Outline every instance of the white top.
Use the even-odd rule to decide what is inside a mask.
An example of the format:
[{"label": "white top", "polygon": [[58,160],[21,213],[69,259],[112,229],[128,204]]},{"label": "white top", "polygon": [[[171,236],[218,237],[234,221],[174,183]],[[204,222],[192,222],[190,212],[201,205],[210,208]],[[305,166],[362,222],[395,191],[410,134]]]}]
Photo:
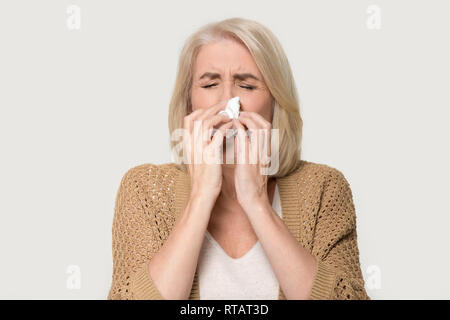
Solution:
[{"label": "white top", "polygon": [[[205,238],[199,255],[198,266],[198,277],[199,284],[200,300],[277,300],[279,292],[279,283],[273,271],[269,261],[259,240],[245,255],[235,260],[228,255],[206,229]],[[276,186],[272,206],[282,219],[280,198],[277,184]]]}]

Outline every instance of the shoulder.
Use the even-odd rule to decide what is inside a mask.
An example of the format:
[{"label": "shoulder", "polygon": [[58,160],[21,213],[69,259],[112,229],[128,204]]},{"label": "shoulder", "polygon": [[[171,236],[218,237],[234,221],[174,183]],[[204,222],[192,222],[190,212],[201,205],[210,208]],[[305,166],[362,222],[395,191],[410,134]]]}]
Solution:
[{"label": "shoulder", "polygon": [[121,189],[125,188],[137,190],[137,189],[146,190],[157,192],[174,184],[180,171],[175,163],[164,163],[160,164],[148,163],[137,165],[130,168],[123,174],[120,184]]},{"label": "shoulder", "polygon": [[174,180],[179,172],[179,170],[174,163],[165,163],[161,164],[145,163],[129,168],[122,176],[121,182],[131,183],[135,183],[137,185],[162,185],[170,183]]},{"label": "shoulder", "polygon": [[349,182],[342,171],[332,166],[320,163],[307,162],[304,176],[309,176],[310,184],[313,179],[317,186],[317,194],[319,201],[319,209],[323,216],[326,216],[325,212],[328,212],[336,221],[341,218],[351,222],[350,224],[346,224],[346,227],[352,227],[355,223],[355,208],[353,198],[353,194]]},{"label": "shoulder", "polygon": [[348,183],[347,179],[342,171],[332,166],[323,163],[319,163],[305,160],[300,160],[298,168],[292,173],[297,179],[310,180],[316,183],[325,184],[329,184],[335,182]]},{"label": "shoulder", "polygon": [[303,181],[303,183],[296,182],[299,187],[299,191],[305,198],[310,200],[311,207],[315,208],[313,211],[316,216],[321,225],[327,225],[331,226],[337,230],[341,230],[344,234],[356,226],[356,212],[353,198],[353,194],[347,179],[342,171],[332,166],[325,164],[305,161],[297,174],[299,181]]},{"label": "shoulder", "polygon": [[175,188],[176,182],[179,177],[180,169],[173,163],[166,163],[160,164],[146,163],[130,167],[123,175],[116,196],[116,208],[119,208],[118,212],[136,212],[137,208],[146,218],[147,223],[151,223],[151,221],[156,221],[156,223],[163,223],[161,219],[165,219],[167,223],[170,223],[175,203]]},{"label": "shoulder", "polygon": [[337,198],[343,198],[341,197],[352,199],[352,192],[348,180],[342,171],[332,166],[326,164],[303,160],[301,160],[299,166],[292,174],[297,183],[300,191],[313,194],[323,200],[328,197]]}]

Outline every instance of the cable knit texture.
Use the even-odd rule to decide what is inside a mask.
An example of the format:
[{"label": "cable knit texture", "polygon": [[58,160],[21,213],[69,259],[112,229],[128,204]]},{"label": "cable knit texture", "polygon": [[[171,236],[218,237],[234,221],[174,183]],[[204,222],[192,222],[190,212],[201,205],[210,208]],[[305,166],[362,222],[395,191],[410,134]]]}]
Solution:
[{"label": "cable knit texture", "polygon": [[[356,227],[356,217],[352,194],[348,181],[340,171],[327,165],[300,160],[297,169],[285,177],[277,178],[284,221],[292,235],[315,257],[318,264],[309,298],[314,300],[325,299],[341,300],[360,299],[370,299],[366,292],[360,266]],[[111,286],[107,298],[111,300],[163,300],[163,297],[154,284],[149,273],[148,263],[163,245],[187,203],[190,192],[190,179],[188,174],[183,171],[173,162],[163,164],[143,164],[129,169],[122,178],[116,197],[112,229],[113,273]],[[200,300],[198,275],[196,270],[194,277],[189,299]],[[286,299],[280,286],[278,300]]]}]

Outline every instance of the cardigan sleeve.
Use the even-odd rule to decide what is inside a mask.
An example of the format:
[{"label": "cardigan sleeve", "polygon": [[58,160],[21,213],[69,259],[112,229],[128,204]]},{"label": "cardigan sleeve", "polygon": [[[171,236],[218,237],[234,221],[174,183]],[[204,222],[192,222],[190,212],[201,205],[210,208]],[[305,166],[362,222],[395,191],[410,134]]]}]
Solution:
[{"label": "cardigan sleeve", "polygon": [[151,278],[149,272],[148,264],[150,260],[148,257],[152,255],[152,249],[155,238],[152,231],[152,213],[145,210],[141,200],[145,192],[143,186],[144,177],[149,177],[145,174],[149,167],[139,166],[127,171],[121,181],[116,197],[112,230],[113,272],[112,281],[107,300],[164,300]]},{"label": "cardigan sleeve", "polygon": [[340,171],[332,167],[325,182],[316,221],[312,253],[317,262],[317,268],[310,295],[310,299],[315,300],[321,299],[338,300],[371,300],[364,289],[364,281],[360,266],[356,227],[356,217],[352,194],[349,183]]}]

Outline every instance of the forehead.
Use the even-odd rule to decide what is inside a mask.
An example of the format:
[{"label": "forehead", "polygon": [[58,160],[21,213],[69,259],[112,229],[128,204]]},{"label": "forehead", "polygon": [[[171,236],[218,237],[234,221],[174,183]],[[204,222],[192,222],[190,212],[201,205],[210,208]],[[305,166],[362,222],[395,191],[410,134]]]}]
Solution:
[{"label": "forehead", "polygon": [[197,77],[201,73],[209,71],[213,71],[221,73],[235,72],[239,71],[252,73],[260,77],[260,74],[257,66],[251,54],[245,46],[235,41],[229,40],[223,40],[221,41],[212,43],[202,46],[197,56],[194,67],[194,73]]}]

